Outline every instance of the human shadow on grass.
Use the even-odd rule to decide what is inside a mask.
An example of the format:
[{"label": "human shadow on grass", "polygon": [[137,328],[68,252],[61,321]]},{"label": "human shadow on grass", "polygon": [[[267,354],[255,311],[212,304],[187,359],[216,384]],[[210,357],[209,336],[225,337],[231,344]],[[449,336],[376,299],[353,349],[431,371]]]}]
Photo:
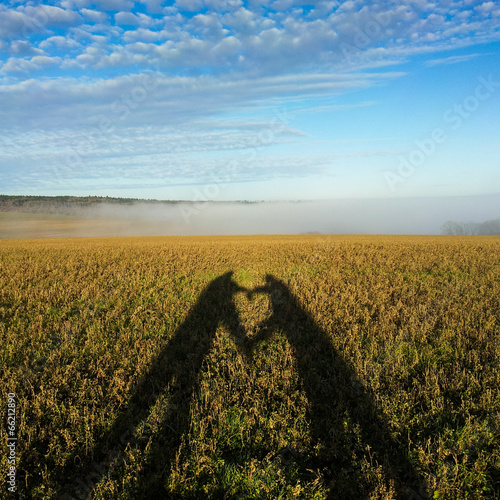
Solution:
[{"label": "human shadow on grass", "polygon": [[146,373],[137,384],[127,406],[120,414],[105,437],[83,458],[79,467],[71,471],[72,484],[63,486],[56,497],[69,499],[90,497],[97,484],[118,464],[123,461],[124,452],[134,448],[146,452],[147,436],[134,436],[136,429],[147,417],[162,393],[168,389],[167,411],[161,422],[159,431],[154,433],[154,439],[158,437],[160,442],[154,442],[147,451],[148,457],[146,468],[137,479],[135,498],[153,499],[172,498],[165,489],[164,485],[183,436],[189,429],[191,396],[195,393],[203,361],[212,348],[218,327],[224,325],[235,339],[242,336],[241,323],[234,302],[234,294],[244,290],[232,278],[232,272],[228,272],[212,281],[202,292],[186,318]]},{"label": "human shadow on grass", "polygon": [[252,337],[245,339],[245,346],[248,356],[257,356],[259,343],[270,340],[278,331],[285,335],[293,350],[300,379],[308,400],[310,429],[313,448],[306,456],[288,446],[281,453],[282,462],[296,464],[305,476],[322,475],[328,487],[329,499],[355,499],[372,498],[372,492],[366,478],[366,465],[380,465],[387,480],[392,481],[398,498],[420,499],[429,497],[424,484],[412,466],[402,445],[392,438],[388,427],[379,414],[372,396],[360,381],[354,370],[334,347],[331,339],[304,309],[285,284],[271,275],[267,275],[265,285],[248,292],[249,298],[256,294],[269,294],[271,305],[271,314],[259,327],[259,331]]},{"label": "human shadow on grass", "polygon": [[[191,397],[196,393],[203,361],[213,346],[217,329],[222,325],[228,329],[238,348],[249,360],[258,354],[258,345],[264,341],[270,341],[277,332],[283,332],[293,349],[300,378],[309,403],[309,420],[313,447],[305,453],[288,446],[278,454],[283,466],[297,466],[304,482],[322,476],[329,490],[329,499],[367,499],[372,492],[370,482],[367,478],[367,463],[380,466],[387,479],[394,482],[398,498],[420,499],[427,497],[419,485],[423,484],[410,463],[402,446],[394,441],[386,424],[380,416],[372,397],[360,382],[354,370],[334,347],[330,338],[316,323],[282,281],[268,275],[264,286],[249,290],[240,287],[232,278],[231,271],[214,280],[205,288],[185,320],[136,386],[127,406],[119,415],[110,430],[83,459],[77,471],[71,470],[72,485],[61,490],[57,498],[69,499],[89,497],[97,484],[122,460],[125,451],[135,448],[147,454],[146,465],[136,480],[134,498],[159,499],[176,497],[166,490],[165,485],[183,436],[189,431]],[[260,325],[259,332],[252,336],[245,335],[234,301],[234,294],[246,291],[250,300],[254,294],[269,294],[271,306],[270,316]],[[148,416],[161,394],[168,392],[167,409],[151,442],[147,436],[133,438],[133,433]],[[221,492],[221,497],[230,498]]]}]

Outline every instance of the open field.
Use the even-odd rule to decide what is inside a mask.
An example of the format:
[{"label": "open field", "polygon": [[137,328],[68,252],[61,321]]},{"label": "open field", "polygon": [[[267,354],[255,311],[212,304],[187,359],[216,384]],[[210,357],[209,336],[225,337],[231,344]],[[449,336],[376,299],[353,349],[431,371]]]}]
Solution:
[{"label": "open field", "polygon": [[[7,240],[0,241],[0,378],[3,390],[2,419],[6,418],[7,393],[16,394],[17,492],[21,498],[45,499],[186,498],[415,499],[500,498],[500,237],[366,237],[312,236],[266,237],[188,237]],[[1,474],[8,476],[7,455],[3,446]],[[6,429],[2,426],[2,443],[7,443]]]}]

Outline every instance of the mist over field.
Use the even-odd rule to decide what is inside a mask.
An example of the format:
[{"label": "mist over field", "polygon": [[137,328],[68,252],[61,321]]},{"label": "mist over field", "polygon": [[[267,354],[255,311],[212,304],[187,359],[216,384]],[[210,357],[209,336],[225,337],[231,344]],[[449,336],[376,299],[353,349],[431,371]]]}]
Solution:
[{"label": "mist over field", "polygon": [[482,196],[423,198],[403,198],[360,200],[334,200],[291,202],[258,202],[254,203],[228,202],[181,202],[177,203],[139,202],[129,204],[109,203],[100,203],[86,207],[69,205],[63,212],[49,215],[14,212],[0,214],[0,234],[2,238],[56,237],[80,236],[133,236],[247,234],[295,234],[315,232],[329,234],[440,234],[443,223],[448,220],[471,221],[478,222],[500,216],[500,194]]},{"label": "mist over field", "polygon": [[187,204],[177,208],[188,224],[181,224],[180,229],[186,231],[184,234],[292,234],[308,232],[358,234],[440,234],[441,225],[448,219],[469,220],[481,220],[498,216],[500,211],[500,195],[477,197],[423,198],[405,199],[333,200],[302,202],[284,202],[248,204],[213,204],[192,206]]}]

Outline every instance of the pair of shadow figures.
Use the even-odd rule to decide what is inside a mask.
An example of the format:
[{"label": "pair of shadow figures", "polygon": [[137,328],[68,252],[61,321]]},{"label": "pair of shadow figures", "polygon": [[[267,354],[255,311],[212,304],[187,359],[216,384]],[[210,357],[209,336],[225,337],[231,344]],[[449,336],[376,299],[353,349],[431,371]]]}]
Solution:
[{"label": "pair of shadow figures", "polygon": [[[379,415],[372,397],[358,380],[354,371],[336,350],[328,336],[302,307],[297,299],[283,282],[268,274],[265,285],[249,291],[241,287],[232,278],[231,271],[212,281],[203,291],[185,320],[136,386],[126,409],[122,411],[107,434],[86,457],[80,457],[71,474],[80,478],[62,493],[61,497],[74,498],[78,489],[78,498],[90,496],[93,488],[110,469],[101,465],[112,461],[118,449],[121,455],[131,442],[123,438],[129,429],[135,429],[145,420],[161,394],[168,387],[170,408],[160,425],[158,442],[148,444],[148,456],[156,457],[144,472],[137,490],[143,499],[175,498],[163,486],[181,442],[182,437],[190,428],[190,403],[193,393],[197,390],[203,361],[213,345],[218,327],[225,326],[240,349],[257,356],[256,345],[264,338],[271,338],[273,332],[280,331],[285,334],[294,354],[302,386],[308,399],[310,433],[313,442],[319,444],[318,453],[303,457],[292,449],[282,451],[281,458],[285,465],[292,462],[299,467],[304,480],[311,477],[311,470],[320,472],[328,485],[330,498],[365,498],[368,494],[363,485],[360,456],[354,459],[344,423],[347,414],[355,428],[359,429],[357,440],[361,438],[366,458],[380,465],[388,479],[393,480],[399,498],[422,498],[422,493],[416,493],[421,483],[404,450],[392,437],[388,428]],[[249,297],[255,294],[269,294],[271,307],[270,314],[256,335],[248,338],[244,331],[234,302],[235,293],[246,292]],[[339,484],[351,486],[345,491],[338,491]],[[221,498],[228,497],[221,491]]]}]

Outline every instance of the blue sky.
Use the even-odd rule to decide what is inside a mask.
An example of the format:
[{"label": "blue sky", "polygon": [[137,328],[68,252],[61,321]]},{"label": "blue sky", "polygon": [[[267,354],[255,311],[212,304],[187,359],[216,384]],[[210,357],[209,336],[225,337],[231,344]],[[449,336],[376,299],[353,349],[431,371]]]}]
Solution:
[{"label": "blue sky", "polygon": [[0,194],[99,195],[145,198],[199,200],[253,200],[377,198],[470,195],[500,193],[500,50],[500,4],[470,0],[431,2],[416,0],[398,2],[320,1],[304,4],[291,0],[181,0],[173,1],[151,0],[66,0],[42,2],[3,1],[0,7]]}]

